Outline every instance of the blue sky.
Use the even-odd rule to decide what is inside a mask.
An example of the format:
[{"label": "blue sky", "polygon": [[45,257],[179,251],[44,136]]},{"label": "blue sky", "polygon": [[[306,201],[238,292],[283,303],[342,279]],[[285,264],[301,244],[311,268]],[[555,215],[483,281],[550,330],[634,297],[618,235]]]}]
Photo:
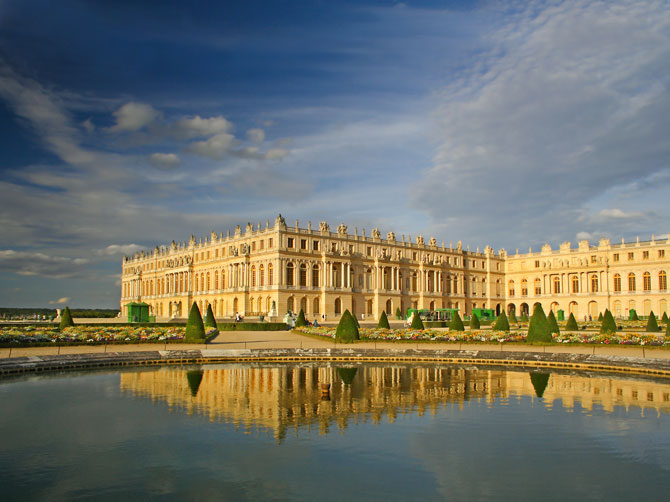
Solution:
[{"label": "blue sky", "polygon": [[669,231],[670,145],[670,4],[666,1],[467,2],[317,1],[177,2],[155,1],[4,1],[0,7],[0,306],[52,306],[111,307],[118,305],[121,258],[136,251],[234,228],[236,224],[265,222],[281,212],[288,220],[374,229],[468,245],[512,250],[570,241],[663,236]]}]

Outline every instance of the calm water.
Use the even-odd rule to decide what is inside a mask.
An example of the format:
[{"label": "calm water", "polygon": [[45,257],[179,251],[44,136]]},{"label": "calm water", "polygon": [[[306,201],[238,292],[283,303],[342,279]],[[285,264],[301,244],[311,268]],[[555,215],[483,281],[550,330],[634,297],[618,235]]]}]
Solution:
[{"label": "calm water", "polygon": [[[241,366],[169,367],[112,373],[80,373],[0,382],[0,484],[3,500],[123,499],[256,500],[596,500],[666,499],[670,489],[670,382],[563,374],[539,375],[523,372],[446,367],[366,366],[350,369],[321,366]],[[322,395],[321,383],[331,383],[329,394]]]}]

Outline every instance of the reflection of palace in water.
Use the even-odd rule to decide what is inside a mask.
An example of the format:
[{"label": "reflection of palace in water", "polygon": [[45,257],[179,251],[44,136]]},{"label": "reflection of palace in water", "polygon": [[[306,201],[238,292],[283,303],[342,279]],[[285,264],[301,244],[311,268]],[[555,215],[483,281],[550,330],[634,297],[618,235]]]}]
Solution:
[{"label": "reflection of palace in water", "polygon": [[[470,399],[504,402],[509,398],[541,395],[545,405],[550,406],[558,400],[565,409],[573,409],[578,402],[583,410],[598,405],[608,412],[619,406],[640,408],[642,413],[649,409],[659,413],[670,413],[670,385],[646,380],[627,380],[602,376],[588,377],[553,373],[540,387],[529,377],[529,373],[499,370],[469,370],[453,367],[379,367],[373,366],[359,367],[356,371],[333,367],[268,367],[226,366],[203,370],[166,367],[148,371],[121,373],[120,387],[123,391],[165,402],[171,407],[209,416],[210,420],[229,422],[246,429],[261,428],[271,430],[280,439],[289,427],[318,425],[321,432],[328,432],[331,422],[343,429],[350,421],[379,423],[384,417],[392,423],[398,415],[436,413],[439,408],[451,405],[459,406]],[[321,386],[331,384],[329,393],[323,396]]]}]

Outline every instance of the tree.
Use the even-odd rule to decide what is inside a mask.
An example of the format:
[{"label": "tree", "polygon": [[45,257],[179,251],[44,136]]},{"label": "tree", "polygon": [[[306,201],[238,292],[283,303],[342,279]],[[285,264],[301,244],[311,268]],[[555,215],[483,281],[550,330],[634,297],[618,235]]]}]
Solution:
[{"label": "tree", "polygon": [[59,329],[63,329],[69,327],[74,326],[74,324],[69,307],[67,305],[61,315],[61,321],[60,319]]},{"label": "tree", "polygon": [[187,380],[192,396],[196,397],[205,372],[201,369],[195,370],[187,371]]},{"label": "tree", "polygon": [[552,342],[551,329],[547,320],[546,316],[540,303],[536,303],[533,314],[530,320],[527,338],[527,342],[531,343],[536,342]]},{"label": "tree", "polygon": [[480,329],[480,322],[478,316],[473,311],[470,321],[470,328],[471,330]]},{"label": "tree", "polygon": [[566,331],[577,331],[579,328],[573,313],[570,313],[570,315],[565,327]]},{"label": "tree", "polygon": [[639,321],[639,318],[637,314],[636,310],[632,309],[631,308],[629,316],[629,320],[634,321]]},{"label": "tree", "polygon": [[658,324],[655,316],[653,312],[651,310],[646,327],[646,332],[658,332]]},{"label": "tree", "polygon": [[337,341],[344,343],[351,343],[356,340],[360,339],[358,327],[355,319],[347,309],[342,315],[336,329],[335,337]]},{"label": "tree", "polygon": [[351,385],[357,372],[357,368],[353,367],[354,368],[348,367],[350,368],[337,368],[337,374],[342,380],[345,385]]},{"label": "tree", "polygon": [[518,322],[517,318],[515,314],[515,310],[513,308],[510,312],[509,319],[509,323],[512,324],[518,324]]},{"label": "tree", "polygon": [[185,341],[190,341],[197,342],[205,340],[205,330],[201,314],[197,304],[193,302],[186,325]]},{"label": "tree", "polygon": [[520,321],[526,323],[524,322],[529,322],[529,320],[528,315],[524,312],[523,311]]},{"label": "tree", "polygon": [[538,398],[542,398],[550,377],[550,373],[535,373],[531,372],[530,375],[531,382],[535,390],[536,394]]},{"label": "tree", "polygon": [[668,323],[669,319],[668,318],[667,312],[664,312],[662,318],[661,317],[661,322],[666,323]]},{"label": "tree", "polygon": [[206,326],[212,328],[218,329],[217,323],[212,310],[211,304],[208,304],[206,315],[204,321],[204,326]]},{"label": "tree", "polygon": [[425,328],[423,323],[418,312],[416,310],[413,314],[412,321],[410,327],[411,329],[420,330],[424,330]]},{"label": "tree", "polygon": [[669,322],[666,326],[665,334],[665,338],[666,340],[670,340],[670,324]]},{"label": "tree", "polygon": [[396,319],[402,319],[402,313],[399,307],[397,307],[395,313]]},{"label": "tree", "polygon": [[552,334],[554,333],[559,334],[560,330],[556,319],[552,310],[549,314],[547,317],[547,321],[549,325]]},{"label": "tree", "polygon": [[608,308],[605,312],[603,318],[600,329],[600,333],[603,334],[615,333],[617,331],[617,327],[614,318]]},{"label": "tree", "polygon": [[502,311],[501,315],[497,318],[494,327],[493,325],[493,330],[498,331],[509,331],[510,329],[510,325],[507,317],[504,311]]},{"label": "tree", "polygon": [[451,320],[449,324],[449,329],[455,331],[464,331],[465,329],[464,325],[458,312],[456,311],[455,311]]},{"label": "tree", "polygon": [[304,310],[301,308],[295,322],[295,327],[299,327],[306,326],[308,325],[307,321],[305,317]]},{"label": "tree", "polygon": [[378,324],[377,328],[390,329],[390,327],[388,319],[385,311],[382,311]]}]

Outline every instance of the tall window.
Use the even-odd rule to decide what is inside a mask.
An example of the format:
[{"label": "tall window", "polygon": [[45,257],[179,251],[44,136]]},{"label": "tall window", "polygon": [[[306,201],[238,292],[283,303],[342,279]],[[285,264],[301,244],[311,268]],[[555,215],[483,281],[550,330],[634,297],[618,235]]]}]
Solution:
[{"label": "tall window", "polygon": [[664,291],[668,290],[667,289],[667,278],[665,270],[658,273],[659,285],[659,290]]},{"label": "tall window", "polygon": [[560,282],[560,277],[557,277],[557,276],[553,278],[553,290],[554,294],[560,294],[561,285]]},{"label": "tall window", "polygon": [[217,273],[214,273],[214,276],[215,290],[218,290],[219,288],[219,277]]},{"label": "tall window", "polygon": [[614,275],[614,292],[621,292],[621,277],[618,273]]},{"label": "tall window", "polygon": [[509,296],[514,296],[515,294],[515,285],[513,280],[510,280],[508,284]]},{"label": "tall window", "polygon": [[251,271],[251,286],[254,287],[256,286],[256,267],[254,266],[252,266]]},{"label": "tall window", "polygon": [[599,288],[599,284],[598,277],[597,275],[592,275],[591,278],[591,292],[598,292]]},{"label": "tall window", "polygon": [[575,275],[573,275],[571,279],[572,293],[578,293],[579,291],[579,276]]},{"label": "tall window", "polygon": [[268,285],[272,285],[273,283],[273,266],[274,265],[270,264],[268,266]]},{"label": "tall window", "polygon": [[305,264],[301,264],[300,267],[300,275],[299,282],[300,286],[306,286],[307,284],[307,268]]},{"label": "tall window", "polygon": [[628,278],[628,290],[632,292],[636,290],[636,286],[635,275],[634,273],[629,273]]},{"label": "tall window", "polygon": [[521,295],[523,296],[527,296],[528,294],[528,283],[527,279],[522,279],[521,284]]},{"label": "tall window", "polygon": [[286,281],[288,286],[293,286],[294,284],[294,267],[293,263],[289,262],[286,266]]},{"label": "tall window", "polygon": [[261,264],[259,267],[259,282],[260,286],[264,286],[265,284],[264,278],[265,280],[264,273],[264,265]]},{"label": "tall window", "polygon": [[644,272],[643,277],[643,290],[646,291],[651,291],[651,276],[649,272]]},{"label": "tall window", "polygon": [[[319,266],[315,263],[312,268],[312,286],[315,287],[319,287]],[[318,312],[318,308],[317,310],[314,312]]]},{"label": "tall window", "polygon": [[225,289],[225,271],[222,271],[221,274],[221,289]]},{"label": "tall window", "polygon": [[206,290],[209,291],[210,289],[210,274],[211,273],[207,272],[206,283]]},{"label": "tall window", "polygon": [[535,278],[534,283],[535,296],[536,295],[541,295],[542,288],[541,287],[541,279],[539,278]]}]

